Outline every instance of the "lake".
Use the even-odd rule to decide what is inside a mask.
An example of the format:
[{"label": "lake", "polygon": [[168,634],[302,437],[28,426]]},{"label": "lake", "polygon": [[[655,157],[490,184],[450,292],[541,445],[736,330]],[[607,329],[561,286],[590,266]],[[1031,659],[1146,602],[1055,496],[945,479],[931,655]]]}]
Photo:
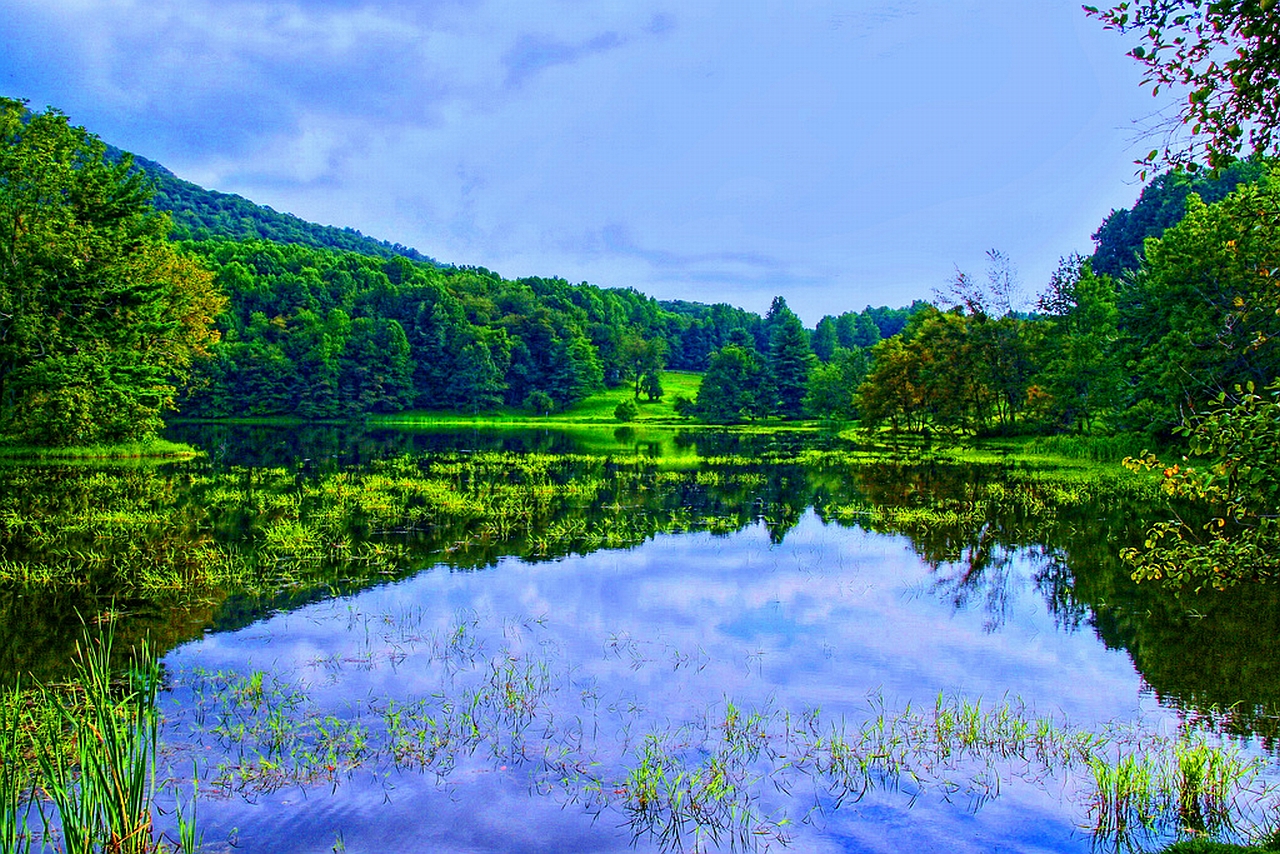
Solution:
[{"label": "lake", "polygon": [[[87,518],[107,506],[119,535],[6,523],[5,556],[30,574],[63,573],[73,585],[11,584],[2,599],[6,671],[56,675],[78,633],[73,614],[116,610],[122,639],[148,634],[163,647],[163,763],[185,793],[198,778],[197,816],[206,851],[571,851],[772,850],[871,852],[909,850],[1081,852],[1162,844],[1186,826],[1221,830],[1230,810],[1152,805],[1150,826],[1107,827],[1097,770],[1134,754],[1155,763],[1201,740],[1259,762],[1254,788],[1271,775],[1280,662],[1275,645],[1278,597],[1263,589],[1184,598],[1130,582],[1115,554],[1162,511],[1151,490],[1126,476],[959,463],[918,448],[870,458],[832,437],[673,433],[435,432],[189,427],[174,432],[209,452],[201,462],[131,467],[15,467],[6,472],[9,520]],[[149,570],[120,584],[106,579],[116,553]],[[1244,804],[1230,816],[1245,831],[1261,808]]]}]

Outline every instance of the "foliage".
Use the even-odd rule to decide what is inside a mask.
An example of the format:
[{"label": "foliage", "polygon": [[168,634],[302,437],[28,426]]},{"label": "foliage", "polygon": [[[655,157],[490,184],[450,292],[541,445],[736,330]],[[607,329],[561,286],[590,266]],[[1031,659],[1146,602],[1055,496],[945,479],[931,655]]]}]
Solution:
[{"label": "foliage", "polygon": [[1115,285],[1109,277],[1094,275],[1089,262],[1077,255],[1064,260],[1051,281],[1049,290],[1040,299],[1039,308],[1049,316],[1042,355],[1043,367],[1037,375],[1032,396],[1039,418],[1054,428],[1088,434],[1096,420],[1111,413],[1120,402],[1123,379],[1116,351],[1119,338]]},{"label": "foliage", "polygon": [[771,388],[777,403],[771,402],[771,408],[785,418],[801,418],[804,413],[803,401],[807,390],[809,375],[816,360],[810,348],[807,336],[800,320],[780,297],[775,299],[774,305],[766,319],[766,326],[771,328],[767,364]]},{"label": "foliage", "polygon": [[652,402],[662,396],[661,383],[661,373],[666,364],[668,347],[666,340],[661,338],[645,339],[634,332],[624,337],[622,345],[625,371],[634,381],[634,398],[638,399],[643,391]]},{"label": "foliage", "polygon": [[724,307],[683,304],[679,315],[631,289],[605,289],[552,279],[507,280],[483,269],[440,268],[399,258],[385,259],[295,245],[218,241],[189,244],[214,271],[231,302],[218,321],[225,336],[212,361],[202,367],[183,410],[199,417],[293,415],[308,418],[344,418],[417,409],[478,413],[523,405],[535,391],[547,395],[560,410],[602,389],[629,383],[635,396],[657,401],[663,396],[663,373],[670,366],[705,361],[706,354],[692,351],[730,337],[717,325],[740,316]]},{"label": "foliage", "polygon": [[[1142,548],[1127,548],[1122,555],[1132,565],[1135,579],[1162,581],[1173,586],[1222,589],[1243,582],[1269,580],[1280,575],[1280,382],[1268,386],[1269,398],[1256,393],[1253,385],[1237,389],[1233,398],[1221,393],[1212,406],[1179,430],[1189,441],[1191,454],[1207,460],[1202,467],[1177,464],[1163,468],[1165,490],[1171,498],[1191,505],[1198,518],[1209,517],[1199,524],[1180,517],[1153,525]],[[1160,464],[1153,454],[1125,461],[1133,469],[1158,468]]]},{"label": "foliage", "polygon": [[555,410],[555,402],[547,393],[540,390],[536,390],[529,393],[526,397],[523,403],[524,408],[534,413],[535,415],[544,416],[549,414]]},{"label": "foliage", "polygon": [[37,747],[44,785],[57,810],[67,852],[91,854],[98,851],[125,854],[147,854],[157,849],[151,829],[159,721],[156,697],[160,679],[159,664],[143,645],[126,677],[122,693],[113,690],[111,668],[111,635],[77,648],[76,678],[84,693],[82,705],[44,687],[44,696],[58,711],[74,747],[68,756],[62,732],[42,739]]},{"label": "foliage", "polygon": [[1104,220],[1092,237],[1096,245],[1091,267],[1094,274],[1107,275],[1118,278],[1136,269],[1145,257],[1145,240],[1150,237],[1160,238],[1167,229],[1177,224],[1186,214],[1188,197],[1194,194],[1207,204],[1217,203],[1242,183],[1254,183],[1267,171],[1260,160],[1236,161],[1225,169],[1206,172],[1173,171],[1162,173],[1145,186],[1131,209],[1113,210]]},{"label": "foliage", "polygon": [[[355,253],[384,258],[402,256],[416,262],[436,264],[432,259],[412,248],[371,238],[354,229],[319,225],[250,201],[240,196],[209,190],[179,178],[159,163],[137,156],[131,156],[133,167],[143,173],[154,188],[153,207],[170,215],[172,222],[172,236],[179,240],[261,240]],[[108,145],[106,154],[115,163],[129,155]]]},{"label": "foliage", "polygon": [[639,408],[633,399],[623,399],[617,406],[614,411],[614,416],[618,421],[625,422],[629,422],[635,420],[639,413]]},{"label": "foliage", "polygon": [[1242,185],[1217,204],[1207,206],[1192,195],[1185,218],[1156,241],[1148,240],[1145,264],[1117,294],[1130,389],[1129,428],[1164,434],[1223,391],[1252,382],[1260,387],[1280,374],[1280,323],[1276,313],[1280,300],[1275,278],[1280,271],[1280,180],[1272,173],[1256,184]]},{"label": "foliage", "polygon": [[850,350],[838,346],[827,363],[815,365],[809,376],[806,394],[803,403],[805,411],[813,417],[847,420],[855,418],[858,413],[854,395],[867,374],[870,362],[868,352],[860,348]]},{"label": "foliage", "polygon": [[102,142],[55,111],[31,115],[21,102],[0,98],[0,263],[0,430],[27,443],[57,445],[147,438],[161,426],[161,413],[173,407],[178,387],[188,378],[194,359],[206,355],[219,338],[211,323],[225,302],[202,266],[167,242],[168,221],[150,208],[147,188],[126,159],[110,164]]},{"label": "foliage", "polygon": [[1109,8],[1085,6],[1086,13],[1101,20],[1107,29],[1138,33],[1141,43],[1128,54],[1144,66],[1144,85],[1150,84],[1154,96],[1164,87],[1187,89],[1187,98],[1176,118],[1190,138],[1180,138],[1175,127],[1161,148],[1154,149],[1140,162],[1145,168],[1160,164],[1195,167],[1203,160],[1211,168],[1220,168],[1243,153],[1277,151],[1275,130],[1280,121],[1280,11],[1272,0],[1127,0]]},{"label": "foliage", "polygon": [[729,344],[714,353],[695,402],[694,412],[699,418],[714,423],[730,423],[762,417],[768,413],[770,397],[766,373],[758,354],[754,350],[735,344]]},{"label": "foliage", "polygon": [[944,312],[931,308],[915,313],[901,337],[884,340],[872,349],[873,365],[858,390],[857,401],[865,422],[871,426],[889,421],[895,429],[921,429],[927,425],[952,434],[980,431],[994,425],[1009,429],[1015,425],[1023,411],[1034,371],[1035,327],[1029,322],[1010,313],[995,319],[982,312],[966,314],[959,308]]}]

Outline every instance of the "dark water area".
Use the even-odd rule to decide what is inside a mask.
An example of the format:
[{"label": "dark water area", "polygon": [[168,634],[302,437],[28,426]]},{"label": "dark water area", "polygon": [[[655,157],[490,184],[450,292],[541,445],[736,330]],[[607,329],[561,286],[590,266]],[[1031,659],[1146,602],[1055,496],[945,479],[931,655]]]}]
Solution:
[{"label": "dark water area", "polygon": [[[5,564],[80,579],[71,586],[9,585],[0,592],[0,670],[56,679],[81,631],[111,611],[123,642],[147,635],[163,654],[164,755],[175,780],[198,776],[205,851],[658,851],[1137,850],[1175,838],[1168,824],[1125,839],[1096,836],[1092,768],[1065,748],[1051,760],[1025,746],[1004,752],[1011,720],[1050,732],[1096,734],[1110,754],[1195,737],[1258,757],[1270,771],[1280,732],[1280,596],[1267,587],[1191,596],[1132,582],[1116,555],[1164,511],[1156,494],[1114,478],[952,462],[919,453],[870,462],[833,437],[677,432],[442,431],[181,426],[169,436],[204,448],[206,459],[146,468],[10,467],[0,471]],[[981,748],[943,749],[939,722],[964,713],[1006,734]],[[145,567],[123,587],[110,568]],[[166,583],[197,578],[210,565],[217,584]]]},{"label": "dark water area", "polygon": [[403,454],[462,452],[500,452],[560,454],[609,454],[663,459],[737,455],[758,456],[762,453],[817,448],[849,447],[849,443],[829,434],[786,432],[763,434],[745,434],[705,428],[641,428],[625,425],[612,428],[591,427],[578,430],[518,427],[507,428],[435,427],[427,430],[410,427],[371,427],[359,423],[277,424],[230,424],[210,422],[180,422],[168,425],[163,438],[200,448],[214,466],[295,467],[309,460],[315,467],[331,470]]}]

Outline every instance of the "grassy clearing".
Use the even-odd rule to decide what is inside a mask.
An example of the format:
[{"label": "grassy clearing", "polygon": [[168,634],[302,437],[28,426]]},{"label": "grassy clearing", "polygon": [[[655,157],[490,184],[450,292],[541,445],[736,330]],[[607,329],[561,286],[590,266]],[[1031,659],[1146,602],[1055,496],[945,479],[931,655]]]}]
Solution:
[{"label": "grassy clearing", "polygon": [[81,461],[135,459],[189,459],[201,456],[202,452],[186,444],[172,442],[158,438],[139,442],[57,448],[9,444],[0,444],[0,459],[11,459],[72,462]]},{"label": "grassy clearing", "polygon": [[[609,425],[615,427],[622,425],[614,416],[614,410],[621,401],[634,398],[631,386],[624,386],[600,392],[574,404],[563,411],[540,416],[523,409],[507,407],[495,412],[474,414],[461,412],[416,411],[370,416],[367,423],[378,425],[450,426],[461,425],[484,427],[539,426],[560,428],[569,425]],[[690,425],[690,421],[677,415],[675,411],[676,397],[696,398],[702,379],[702,374],[672,371],[663,373],[664,396],[661,400],[650,402],[642,397],[638,402],[639,414],[630,425]]]}]

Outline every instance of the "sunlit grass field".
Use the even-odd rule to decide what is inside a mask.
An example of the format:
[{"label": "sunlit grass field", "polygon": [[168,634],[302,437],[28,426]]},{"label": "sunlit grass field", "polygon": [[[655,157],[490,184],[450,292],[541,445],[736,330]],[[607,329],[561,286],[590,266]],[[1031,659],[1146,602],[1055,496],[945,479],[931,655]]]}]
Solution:
[{"label": "sunlit grass field", "polygon": [[[370,417],[370,423],[387,424],[437,424],[557,426],[577,424],[600,424],[621,425],[613,413],[620,402],[633,398],[633,389],[629,384],[590,396],[564,410],[541,416],[522,409],[506,407],[494,412],[475,414],[457,412],[413,411]],[[700,373],[667,371],[662,376],[664,395],[660,400],[650,402],[642,395],[638,403],[638,414],[631,425],[688,423],[676,414],[675,401],[680,397],[695,399],[703,379]]]}]

